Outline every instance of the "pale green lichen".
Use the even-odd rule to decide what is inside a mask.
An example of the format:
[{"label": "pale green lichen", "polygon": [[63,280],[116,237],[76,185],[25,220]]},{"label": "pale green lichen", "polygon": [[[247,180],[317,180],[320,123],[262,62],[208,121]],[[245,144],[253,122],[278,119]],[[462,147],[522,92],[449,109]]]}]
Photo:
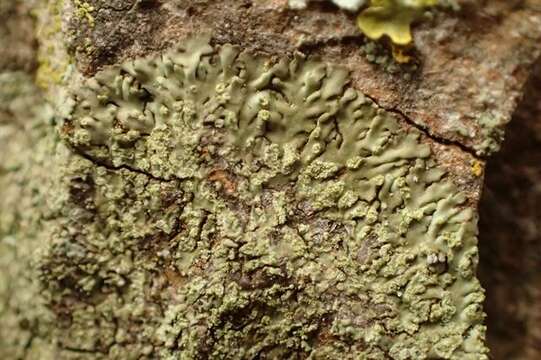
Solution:
[{"label": "pale green lichen", "polygon": [[445,178],[420,131],[403,128],[396,119],[349,85],[349,72],[299,55],[276,62],[244,53],[232,46],[210,47],[207,39],[195,39],[166,54],[108,68],[74,89],[72,98],[65,102],[62,136],[76,154],[63,150],[58,186],[64,195],[54,203],[59,215],[45,255],[40,262],[42,284],[56,309],[72,308],[70,322],[57,333],[64,347],[111,357],[189,358],[301,358],[486,359],[482,308],[483,291],[474,276],[477,258],[475,215],[456,186]]},{"label": "pale green lichen", "polygon": [[44,102],[28,74],[20,72],[0,72],[0,325],[0,359],[52,359],[52,345],[49,341],[52,317],[44,306],[37,281],[34,265],[35,256],[43,242],[43,226],[42,219],[47,216],[45,201],[50,167],[48,161],[55,143],[55,138],[49,136],[54,130],[50,123],[52,111]]},{"label": "pale green lichen", "polygon": [[475,145],[474,149],[478,155],[490,155],[499,151],[504,138],[504,126],[505,122],[500,116],[489,113],[484,113],[479,116],[477,121],[483,141],[480,143]]}]

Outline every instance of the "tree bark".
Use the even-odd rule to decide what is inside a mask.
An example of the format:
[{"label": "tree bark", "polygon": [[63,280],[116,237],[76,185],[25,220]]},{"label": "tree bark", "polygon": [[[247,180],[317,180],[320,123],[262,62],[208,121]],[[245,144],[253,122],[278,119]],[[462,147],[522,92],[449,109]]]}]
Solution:
[{"label": "tree bark", "polygon": [[[4,358],[129,359],[133,358],[196,359],[310,358],[395,359],[487,359],[485,315],[482,306],[486,295],[477,278],[477,219],[486,159],[500,148],[506,123],[511,119],[541,48],[541,3],[537,1],[459,1],[433,8],[414,27],[409,63],[397,63],[391,42],[368,40],[356,27],[355,16],[325,1],[310,2],[305,9],[290,9],[286,0],[169,1],[147,0],[11,2],[0,7],[0,43],[6,50],[0,65],[0,350]],[[513,353],[536,359],[537,325],[526,318],[539,316],[531,308],[522,316],[524,351],[492,345],[496,359]],[[539,286],[517,291],[526,304],[539,304]],[[503,265],[484,262],[482,273],[487,285]],[[515,126],[534,127],[531,116],[518,111]],[[494,320],[505,305],[489,299],[487,311]],[[498,188],[501,177],[489,177],[488,188]],[[490,298],[500,298],[496,285],[487,292]],[[498,218],[485,209],[485,223]],[[491,210],[491,192],[487,192],[485,207]],[[512,170],[509,177],[526,178],[517,171]],[[497,242],[508,247],[509,234]],[[535,270],[538,258],[524,265]],[[536,204],[529,206],[534,224]],[[539,274],[527,275],[532,284]]]}]

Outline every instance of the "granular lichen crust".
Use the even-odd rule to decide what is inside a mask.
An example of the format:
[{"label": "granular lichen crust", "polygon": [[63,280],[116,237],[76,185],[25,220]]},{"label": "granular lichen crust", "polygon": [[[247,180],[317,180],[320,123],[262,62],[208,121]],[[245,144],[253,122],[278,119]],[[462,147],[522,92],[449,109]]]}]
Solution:
[{"label": "granular lichen crust", "polygon": [[66,104],[60,133],[70,148],[62,154],[64,170],[58,185],[63,194],[54,204],[62,212],[48,250],[40,261],[41,280],[50,296],[50,305],[63,322],[58,334],[61,349],[110,358],[231,359],[271,358],[354,359],[486,359],[482,307],[483,291],[475,277],[477,259],[476,218],[463,195],[434,159],[430,147],[416,128],[406,128],[349,84],[348,71],[296,55],[278,60],[249,55],[232,46],[211,47],[206,39],[191,39],[174,51],[108,68],[77,86]]}]

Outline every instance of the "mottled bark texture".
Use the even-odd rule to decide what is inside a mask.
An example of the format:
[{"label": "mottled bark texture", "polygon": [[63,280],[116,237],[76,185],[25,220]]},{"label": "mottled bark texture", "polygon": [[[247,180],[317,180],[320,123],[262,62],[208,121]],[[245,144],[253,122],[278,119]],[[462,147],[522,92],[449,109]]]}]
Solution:
[{"label": "mottled bark texture", "polygon": [[480,278],[487,291],[485,310],[487,312],[488,340],[493,353],[497,359],[541,359],[541,191],[540,187],[541,175],[541,65],[538,65],[535,73],[525,90],[524,98],[517,110],[508,128],[502,151],[488,162],[485,188],[480,210]]},{"label": "mottled bark texture", "polygon": [[[303,10],[288,9],[286,0],[170,1],[51,0],[1,2],[0,46],[7,51],[0,64],[0,356],[5,358],[68,359],[251,359],[255,358],[282,359],[487,359],[484,292],[477,279],[477,212],[486,158],[498,148],[541,47],[540,1],[460,1],[430,10],[414,30],[413,62],[395,64],[389,43],[368,41],[356,28],[354,16],[320,0]],[[535,252],[526,261],[508,260],[499,248],[515,250],[508,235],[487,224],[483,275],[489,288],[490,342],[502,332],[501,318],[515,319],[520,326],[492,345],[494,358],[517,356],[535,359],[539,337],[535,310],[526,308],[540,303]],[[517,211],[494,200],[502,191],[486,191],[486,223],[520,228],[520,245],[537,241],[535,191],[519,187],[523,181],[535,182],[533,139],[499,155],[512,168],[508,180],[522,192],[505,192],[511,202],[526,196],[533,202]],[[534,130],[538,101],[527,95],[513,127]],[[510,288],[514,277],[506,271],[516,265],[529,283]],[[502,180],[495,172],[486,184],[496,190]],[[508,160],[520,150],[526,153],[520,162]],[[533,130],[511,130],[511,139]],[[526,311],[510,308],[511,298]]]}]

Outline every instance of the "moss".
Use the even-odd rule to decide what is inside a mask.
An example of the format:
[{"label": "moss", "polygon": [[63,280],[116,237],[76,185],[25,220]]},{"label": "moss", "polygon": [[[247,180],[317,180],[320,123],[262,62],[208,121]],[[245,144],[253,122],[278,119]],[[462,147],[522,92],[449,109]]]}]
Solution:
[{"label": "moss", "polygon": [[61,134],[70,149],[59,152],[58,195],[52,203],[59,214],[39,263],[44,291],[59,319],[67,307],[71,321],[55,333],[62,347],[112,357],[206,358],[302,357],[325,358],[349,357],[409,359],[438,357],[450,359],[486,358],[482,309],[483,291],[474,276],[476,264],[476,219],[458,188],[444,176],[421,133],[414,129],[404,130],[397,120],[350,86],[348,71],[296,55],[276,62],[242,52],[233,46],[211,47],[206,39],[186,40],[181,47],[164,54],[109,67],[75,88],[65,105]]}]

